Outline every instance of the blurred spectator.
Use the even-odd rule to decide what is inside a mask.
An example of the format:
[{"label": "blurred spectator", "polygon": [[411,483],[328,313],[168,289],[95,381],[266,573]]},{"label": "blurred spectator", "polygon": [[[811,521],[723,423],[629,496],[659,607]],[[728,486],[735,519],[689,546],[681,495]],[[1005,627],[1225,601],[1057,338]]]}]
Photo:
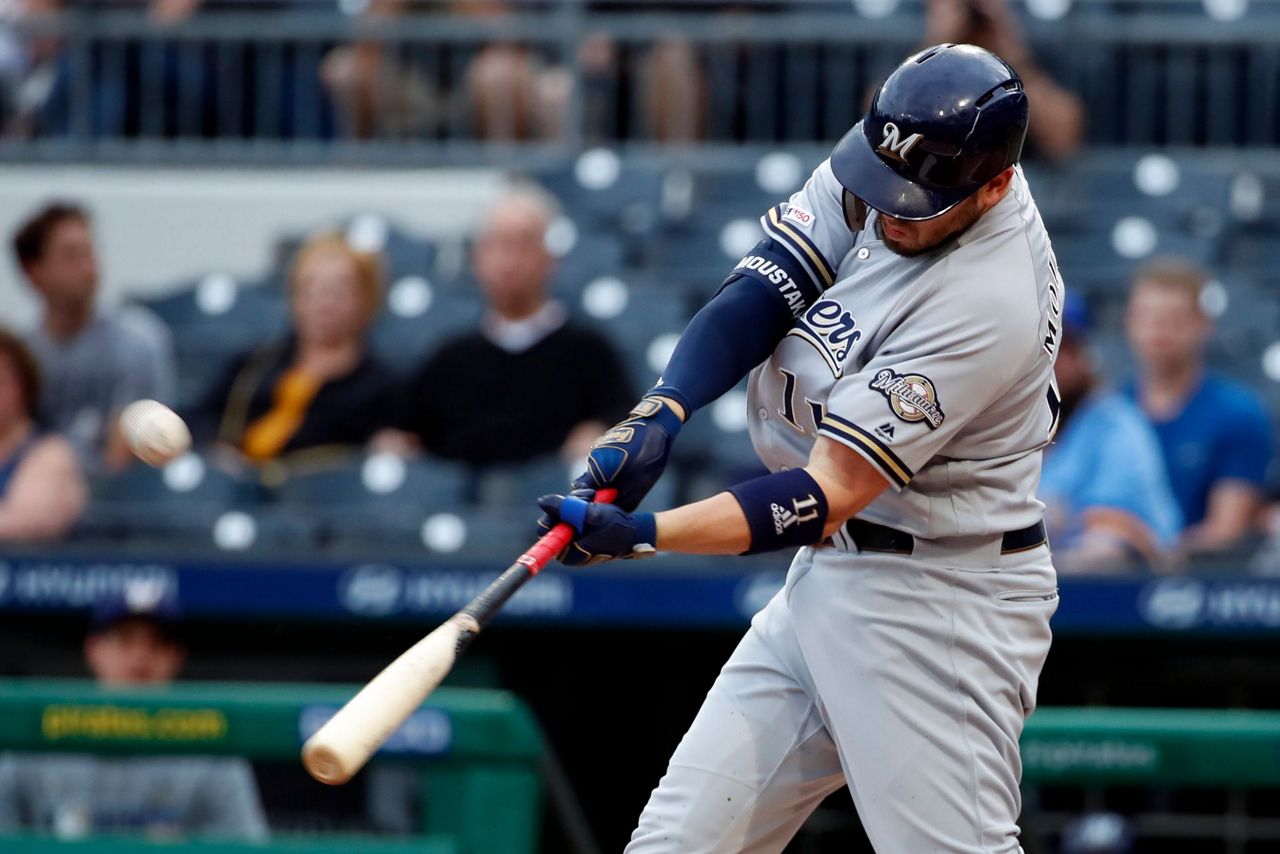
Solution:
[{"label": "blurred spectator", "polygon": [[[320,73],[345,133],[352,138],[410,138],[433,134],[441,124],[469,122],[474,137],[490,140],[558,139],[564,132],[573,79],[566,68],[549,60],[534,46],[501,38],[486,44],[468,61],[459,81],[443,79],[437,70],[446,64],[430,61],[416,44],[412,51],[396,42],[369,36],[329,51]],[[662,141],[690,141],[706,134],[707,86],[692,43],[676,33],[664,34],[651,47],[635,52],[634,64],[623,62],[623,52],[607,34],[598,33],[585,36],[578,53],[582,81],[585,130],[593,139],[605,134],[615,111],[626,110],[614,101],[634,88],[645,135]],[[516,11],[516,4],[499,0],[440,0],[427,13],[412,8],[408,0],[370,0],[361,12],[360,24],[367,27],[388,27],[407,14],[446,14],[497,24]],[[683,8],[683,4],[649,2],[641,4],[612,2],[599,5],[599,11],[671,12]],[[635,86],[620,84],[620,79],[633,74]],[[435,48],[449,49],[449,42]]]},{"label": "blurred spectator", "polygon": [[[548,63],[530,47],[510,41],[496,41],[481,48],[468,63],[456,95],[450,97],[446,87],[452,82],[440,79],[395,42],[368,37],[330,51],[321,68],[322,79],[338,109],[340,125],[353,138],[404,138],[429,134],[446,114],[457,112],[469,115],[475,137],[499,140],[556,138],[562,133],[570,83],[565,69]],[[453,0],[432,11],[495,22],[513,11],[510,4],[496,0]],[[363,25],[387,27],[409,12],[407,0],[370,0],[361,13]],[[449,103],[461,101],[460,109]]]},{"label": "blurred spectator", "polygon": [[[472,61],[466,75],[471,117],[476,137],[493,140],[532,139],[555,139],[563,133],[571,83],[567,69],[549,63],[529,46],[511,41],[495,41],[482,49]],[[499,0],[456,0],[452,5],[455,13],[476,18],[497,20],[514,12],[513,4]]]},{"label": "blurred spectator", "polygon": [[525,460],[559,450],[567,459],[578,459],[605,428],[628,410],[633,395],[618,355],[602,336],[567,322],[565,307],[549,297],[547,286],[555,264],[545,245],[545,234],[557,211],[554,202],[539,188],[527,187],[511,190],[491,209],[480,229],[473,255],[474,272],[489,307],[479,329],[447,342],[416,372],[401,397],[403,405],[396,422],[402,433],[381,438],[382,447],[403,450],[414,445],[435,455],[479,465]]},{"label": "blurred spectator", "polygon": [[1061,399],[1060,420],[1055,442],[1046,452],[1039,494],[1046,505],[1046,518],[1056,566],[1064,572],[1121,570],[1136,565],[1161,567],[1175,548],[1180,527],[1178,509],[1170,489],[1157,438],[1134,403],[1123,395],[1103,389],[1086,342],[1088,319],[1083,300],[1068,299],[1055,373]]},{"label": "blurred spectator", "polygon": [[160,322],[139,308],[110,315],[97,308],[99,269],[88,212],[74,204],[52,202],[26,221],[13,236],[13,250],[19,266],[43,304],[42,318],[25,339],[39,365],[42,379],[38,421],[67,437],[80,456],[83,467],[89,472],[118,471],[133,460],[119,432],[115,416],[127,403],[146,398],[170,401],[176,384],[171,341]]},{"label": "blurred spectator", "polygon": [[340,235],[326,234],[311,239],[299,251],[288,276],[293,329],[283,340],[271,342],[236,359],[221,381],[217,383],[190,419],[198,440],[215,440],[250,461],[260,463],[272,460],[299,462],[299,454],[318,455],[349,452],[364,445],[376,431],[390,422],[393,387],[390,375],[368,352],[367,331],[380,306],[382,269],[376,257],[353,250]]},{"label": "blurred spectator", "polygon": [[[37,832],[69,840],[94,834],[142,833],[150,837],[199,837],[261,841],[267,837],[267,825],[252,770],[244,759],[225,757],[106,757],[73,754],[11,755],[0,756],[0,833]],[[180,613],[162,589],[139,583],[97,603],[84,647],[86,665],[101,686],[161,686],[177,678],[186,658],[180,635]]]},{"label": "blurred spectator", "polygon": [[0,541],[57,539],[70,529],[82,511],[86,498],[86,488],[72,447],[58,435],[41,432],[35,423],[34,414],[39,394],[39,371],[33,356],[19,338],[6,330],[0,329]]},{"label": "blurred spectator", "polygon": [[1055,82],[1038,64],[1022,36],[1006,0],[926,0],[925,46],[947,42],[973,44],[991,51],[1012,65],[1022,78],[1031,106],[1031,119],[1027,136],[1033,152],[1052,160],[1061,160],[1076,152],[1082,143],[1085,126],[1084,108],[1078,97]]},{"label": "blurred spectator", "polygon": [[202,0],[150,0],[148,11],[149,17],[159,25],[174,25],[180,23],[188,18],[198,10],[202,4]]},{"label": "blurred spectator", "polygon": [[[656,0],[598,0],[585,4],[588,10],[602,14],[635,13],[665,18],[671,25],[647,45],[621,45],[605,32],[589,34],[578,51],[583,86],[584,127],[589,139],[643,137],[664,142],[692,142],[707,136],[710,94],[704,63],[694,43],[681,32],[679,14],[687,12],[727,11],[737,13],[746,11],[729,3],[712,5]],[[719,46],[721,56],[745,54],[750,48],[742,43]],[[748,11],[768,11],[767,7],[754,3]],[[627,99],[636,98],[638,110]],[[630,126],[633,119],[638,120],[638,127]]]},{"label": "blurred spectator", "polygon": [[[409,138],[428,134],[444,109],[441,96],[435,90],[436,82],[422,65],[408,59],[395,43],[366,38],[349,45],[334,48],[326,55],[320,70],[321,79],[337,110],[340,128],[347,136],[357,139]],[[389,26],[406,12],[407,0],[369,0],[361,14],[362,24]]]},{"label": "blurred spectator", "polygon": [[64,10],[65,0],[12,0],[6,5],[0,2],[0,135],[28,137],[42,130],[48,119],[47,112],[59,98],[62,69],[63,39],[52,34],[28,34],[13,26],[13,22],[35,24],[59,14]]},{"label": "blurred spectator", "polygon": [[1192,552],[1230,547],[1251,532],[1262,501],[1273,442],[1273,426],[1259,397],[1241,384],[1205,370],[1204,349],[1213,327],[1199,300],[1208,275],[1192,263],[1174,258],[1151,262],[1137,273],[1130,294],[1126,321],[1128,338],[1140,370],[1131,394],[1140,405],[1158,435],[1172,487],[1186,526],[1182,545]]}]

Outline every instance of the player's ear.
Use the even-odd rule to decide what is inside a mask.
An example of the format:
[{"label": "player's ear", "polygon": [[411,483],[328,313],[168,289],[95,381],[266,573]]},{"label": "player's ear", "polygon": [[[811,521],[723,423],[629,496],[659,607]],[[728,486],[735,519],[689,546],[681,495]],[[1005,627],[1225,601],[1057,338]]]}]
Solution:
[{"label": "player's ear", "polygon": [[1002,196],[1011,184],[1014,176],[1014,169],[1012,166],[1006,168],[990,180],[987,185],[987,188]]},{"label": "player's ear", "polygon": [[988,210],[1002,199],[1011,185],[1014,173],[1014,167],[1007,167],[982,186],[978,192],[982,211]]}]

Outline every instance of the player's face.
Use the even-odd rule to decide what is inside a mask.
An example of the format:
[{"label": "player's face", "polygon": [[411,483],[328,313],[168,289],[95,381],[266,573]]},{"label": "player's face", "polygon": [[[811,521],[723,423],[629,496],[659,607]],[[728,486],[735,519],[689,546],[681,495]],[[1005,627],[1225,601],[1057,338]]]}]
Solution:
[{"label": "player's face", "polygon": [[27,267],[27,272],[31,281],[49,303],[58,307],[86,304],[94,299],[98,282],[98,264],[88,224],[78,219],[64,219],[49,232],[41,257]]},{"label": "player's face", "polygon": [[476,276],[491,307],[501,315],[513,318],[525,317],[541,305],[545,297],[546,283],[552,268],[552,259],[545,246],[546,220],[542,211],[522,200],[516,200],[511,205],[497,209],[491,216],[475,246],[474,264]]},{"label": "player's face", "polygon": [[969,228],[985,213],[1001,201],[1011,188],[1015,172],[1010,166],[991,179],[966,199],[944,214],[924,221],[906,221],[882,214],[876,219],[876,230],[885,246],[897,254],[908,257],[922,254],[936,248]]},{"label": "player's face", "polygon": [[170,639],[153,624],[144,620],[132,619],[120,623],[87,639],[85,645],[86,662],[96,679],[103,684],[158,684],[172,681],[180,671],[185,657],[182,647]]},{"label": "player's face", "polygon": [[1210,329],[1210,324],[1191,295],[1181,290],[1156,284],[1138,283],[1130,299],[1126,316],[1126,329],[1130,345],[1140,363],[1149,370],[1158,371],[1169,368],[1179,368],[1198,361]]},{"label": "player's face", "polygon": [[928,220],[918,221],[901,220],[885,215],[879,216],[876,221],[877,232],[885,246],[898,255],[909,257],[919,255],[934,249],[969,228],[985,212],[977,195],[967,199],[943,215]]},{"label": "player's face", "polygon": [[364,317],[358,273],[351,259],[341,252],[328,252],[312,256],[299,270],[293,291],[292,306],[295,328],[301,341],[316,344],[336,344],[359,337],[363,327]]}]

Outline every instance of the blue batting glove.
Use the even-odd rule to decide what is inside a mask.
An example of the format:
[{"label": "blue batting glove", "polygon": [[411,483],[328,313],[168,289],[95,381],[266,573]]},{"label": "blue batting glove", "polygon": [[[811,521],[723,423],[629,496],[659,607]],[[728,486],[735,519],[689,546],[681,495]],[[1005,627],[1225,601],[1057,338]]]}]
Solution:
[{"label": "blue batting glove", "polygon": [[[557,555],[557,559],[566,566],[576,566],[585,565],[588,561],[589,555],[571,546],[568,546]],[[537,521],[537,530],[535,536],[540,537],[550,532],[554,525],[560,521],[559,517],[544,512]],[[575,498],[588,503],[594,500],[595,489],[574,489],[567,497]],[[578,530],[577,525],[574,530]]]},{"label": "blue batting glove", "polygon": [[575,541],[557,557],[566,566],[588,565],[618,558],[638,558],[652,556],[656,550],[656,525],[654,515],[650,513],[631,514],[612,504],[591,502],[592,490],[576,490],[568,495],[547,495],[540,498],[537,504],[546,514],[538,525],[548,530],[561,521],[571,525],[577,533]]},{"label": "blue batting glove", "polygon": [[613,504],[632,512],[648,493],[664,471],[674,440],[683,424],[676,412],[664,401],[651,394],[642,399],[625,419],[609,430],[592,445],[587,462],[587,471],[572,481],[574,489],[589,489],[616,488],[618,492]]}]

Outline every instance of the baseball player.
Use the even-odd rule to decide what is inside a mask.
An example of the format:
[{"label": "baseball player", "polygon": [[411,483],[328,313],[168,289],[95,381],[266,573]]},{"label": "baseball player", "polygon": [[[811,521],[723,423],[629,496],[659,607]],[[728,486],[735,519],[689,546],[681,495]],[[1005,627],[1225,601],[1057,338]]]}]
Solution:
[{"label": "baseball player", "polygon": [[[978,47],[945,44],[907,58],[880,87],[866,116],[846,135],[798,193],[763,216],[765,236],[691,322],[659,383],[625,420],[598,441],[573,494],[543,497],[544,524],[567,520],[580,534],[561,560],[572,564],[665,551],[726,555],[797,549],[784,588],[760,613],[720,674],[641,816],[627,852],[779,852],[825,796],[847,783],[874,849],[883,854],[1019,852],[1019,734],[1034,703],[1058,594],[1036,494],[1043,448],[1053,435],[1059,402],[1051,380],[1064,292],[1048,237],[1019,166],[1029,110],[1021,79],[1005,62]],[[751,439],[771,473],[700,502],[655,514],[631,512],[660,473],[684,419],[736,383],[750,369]],[[617,505],[590,504],[590,488],[617,486]]]}]

